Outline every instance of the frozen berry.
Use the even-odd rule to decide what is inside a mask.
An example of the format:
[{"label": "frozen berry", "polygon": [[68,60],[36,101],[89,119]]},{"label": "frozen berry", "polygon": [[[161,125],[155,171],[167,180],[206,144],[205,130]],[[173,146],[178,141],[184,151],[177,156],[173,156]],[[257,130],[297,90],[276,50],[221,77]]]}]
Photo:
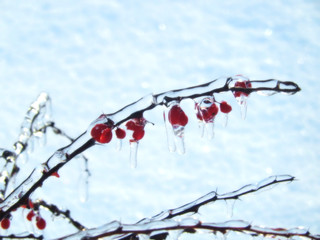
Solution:
[{"label": "frozen berry", "polygon": [[196,115],[199,120],[203,121],[208,122],[212,121],[217,114],[218,114],[219,110],[216,104],[213,102],[210,106],[206,107],[201,107],[197,102],[195,107],[196,109]]},{"label": "frozen berry", "polygon": [[41,217],[39,215],[36,219],[36,225],[39,230],[41,230],[45,229],[46,225],[46,221]]},{"label": "frozen berry", "polygon": [[188,118],[184,111],[182,110],[180,106],[176,104],[177,105],[172,106],[170,110],[169,109],[168,117],[169,121],[172,125],[176,125],[185,126],[188,122]]},{"label": "frozen berry", "polygon": [[32,219],[35,215],[34,211],[32,209],[27,215],[26,217],[28,221],[32,221]]},{"label": "frozen berry", "polygon": [[103,130],[109,127],[105,124],[96,124],[91,130],[91,134],[92,138],[99,142],[100,137]]},{"label": "frozen berry", "polygon": [[10,219],[6,218],[4,218],[1,222],[1,228],[4,229],[8,229],[10,226]]},{"label": "frozen berry", "polygon": [[127,129],[130,130],[134,130],[136,127],[136,125],[134,121],[132,120],[131,120],[127,122],[126,125]]},{"label": "frozen berry", "polygon": [[134,131],[132,136],[135,141],[137,141],[141,140],[144,136],[145,132],[144,129],[140,129],[142,130],[138,130]]},{"label": "frozen berry", "polygon": [[[234,87],[243,88],[251,88],[252,86],[251,82],[247,80],[243,81],[237,81],[234,86]],[[241,95],[246,96],[250,95],[248,94],[250,93],[247,93],[239,91],[234,91],[233,93],[235,97],[240,97]]]},{"label": "frozen berry", "polygon": [[112,137],[112,132],[110,128],[108,127],[102,131],[100,137],[97,141],[101,143],[109,143],[111,141]]},{"label": "frozen berry", "polygon": [[221,112],[226,113],[228,113],[232,111],[232,107],[225,101],[222,101],[220,104],[220,108]]},{"label": "frozen berry", "polygon": [[117,128],[115,132],[117,137],[117,138],[121,139],[125,138],[126,134],[125,130],[121,129],[122,128]]}]

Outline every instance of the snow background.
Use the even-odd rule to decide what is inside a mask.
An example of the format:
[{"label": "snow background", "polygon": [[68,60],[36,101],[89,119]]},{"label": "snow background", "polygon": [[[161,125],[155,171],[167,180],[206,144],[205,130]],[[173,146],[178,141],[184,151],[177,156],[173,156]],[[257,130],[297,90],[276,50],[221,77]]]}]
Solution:
[{"label": "snow background", "polygon": [[[116,151],[115,142],[106,146],[90,148],[85,154],[90,160],[89,167],[91,172],[89,200],[83,204],[79,199],[78,188],[82,162],[73,161],[60,171],[60,179],[51,179],[33,197],[39,196],[66,209],[70,209],[73,217],[88,227],[95,227],[114,220],[120,220],[124,223],[133,223],[144,217],[150,217],[163,210],[180,206],[216,189],[221,193],[232,191],[246,184],[255,183],[273,174],[291,174],[299,180],[290,184],[280,185],[271,190],[245,197],[235,203],[232,218],[228,213],[225,202],[204,207],[198,217],[211,222],[238,219],[250,221],[254,224],[275,227],[289,227],[304,226],[316,233],[320,233],[319,136],[319,67],[320,5],[319,1],[212,1],[29,1],[1,0],[0,5],[0,101],[1,110],[0,147],[10,149],[16,140],[22,120],[29,105],[42,90],[48,92],[52,99],[53,118],[57,125],[74,138],[88,128],[89,124],[102,113],[111,113],[149,93],[156,93],[201,84],[220,77],[243,74],[252,79],[263,79],[274,78],[298,83],[303,91],[293,96],[278,95],[263,97],[253,93],[249,98],[247,118],[244,122],[231,94],[216,96],[217,100],[229,100],[235,110],[230,114],[227,128],[223,128],[221,115],[217,120],[214,140],[201,139],[196,119],[192,120],[193,102],[185,100],[182,104],[191,121],[186,130],[186,154],[182,156],[168,152],[161,107],[145,113],[145,117],[156,125],[147,125],[146,135],[139,147],[137,169],[131,169],[129,162],[129,146],[125,142],[121,152]],[[29,160],[23,167],[31,169],[34,162],[43,162],[57,149],[69,143],[63,138],[48,134],[47,145],[29,154]],[[50,223],[45,233],[48,238],[74,232],[64,221],[57,218]],[[11,231],[23,229],[18,217],[14,217]]]}]

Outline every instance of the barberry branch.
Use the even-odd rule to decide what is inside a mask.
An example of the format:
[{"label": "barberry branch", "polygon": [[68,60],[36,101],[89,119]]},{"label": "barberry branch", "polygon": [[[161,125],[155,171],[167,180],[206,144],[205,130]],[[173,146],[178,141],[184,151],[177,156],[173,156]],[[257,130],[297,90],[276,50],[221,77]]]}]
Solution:
[{"label": "barberry branch", "polygon": [[[95,229],[87,229],[80,223],[71,217],[69,210],[63,211],[53,204],[49,204],[42,200],[38,200],[30,205],[31,194],[38,188],[42,186],[47,179],[52,176],[58,176],[58,171],[76,156],[97,144],[103,144],[111,142],[113,129],[119,139],[125,138],[126,132],[118,126],[126,122],[127,129],[134,132],[130,144],[136,147],[145,134],[144,127],[147,122],[143,117],[144,112],[151,110],[159,105],[169,108],[168,119],[173,128],[174,134],[182,140],[184,127],[188,122],[188,118],[178,104],[185,99],[196,100],[197,118],[207,124],[212,123],[218,111],[214,95],[219,93],[230,92],[234,95],[240,105],[246,105],[246,97],[254,92],[269,96],[277,93],[294,94],[301,90],[295,82],[285,82],[274,79],[260,80],[249,80],[241,76],[216,79],[207,83],[191,87],[173,90],[157,94],[151,94],[132,103],[113,113],[103,114],[91,123],[88,129],[76,138],[72,138],[54,124],[49,115],[51,102],[49,96],[44,93],[30,106],[22,125],[18,141],[14,145],[14,151],[0,149],[0,157],[6,161],[0,176],[4,183],[0,190],[0,220],[8,218],[12,212],[22,206],[28,206],[33,210],[37,210],[40,206],[50,211],[55,215],[61,215],[71,223],[80,232],[69,237],[92,239],[108,236],[119,236],[115,239],[130,239],[141,234],[156,236],[164,235],[173,230],[180,230],[191,233],[199,229],[206,229],[214,232],[239,231],[245,233],[279,236],[304,236],[311,239],[318,239],[308,232],[300,233],[294,230],[263,228],[256,227],[242,220],[222,223],[203,223],[199,220],[184,218],[179,222],[175,219],[189,213],[197,213],[199,208],[211,202],[222,200],[227,201],[232,199],[236,200],[240,197],[280,183],[293,181],[294,177],[286,175],[271,177],[255,185],[247,185],[233,192],[220,195],[215,192],[211,192],[196,200],[180,207],[162,212],[149,219],[143,219],[137,223],[131,225],[114,222]],[[33,137],[40,137],[46,133],[48,129],[52,129],[54,133],[69,139],[71,143],[59,149],[46,161],[34,169],[25,180],[10,193],[6,193],[8,184],[20,170],[17,159],[27,148]],[[220,107],[220,111],[226,114],[232,110],[231,106],[223,101],[218,103]],[[87,167],[88,159],[84,158],[86,165],[87,176],[91,175]],[[46,227],[43,219],[42,219],[39,229]],[[9,235],[8,238],[20,238],[20,236]],[[34,237],[26,234],[25,238]],[[43,236],[33,236],[38,239]],[[198,103],[199,98],[204,98]]]},{"label": "barberry branch", "polygon": [[72,218],[69,210],[62,211],[64,210],[59,209],[59,207],[53,204],[49,204],[46,202],[42,200],[40,200],[34,203],[34,208],[39,208],[40,206],[48,210],[56,216],[61,216],[68,220],[75,228],[81,231],[85,230],[87,228],[80,223],[73,218]]},{"label": "barberry branch", "polygon": [[[117,112],[100,116],[93,124],[102,123],[115,127],[132,118],[142,117],[143,112],[152,109],[157,106],[162,105],[168,106],[171,102],[180,101],[187,98],[193,99],[202,96],[211,96],[215,93],[234,91],[249,93],[263,91],[271,94],[283,92],[293,94],[301,90],[298,85],[292,82],[285,82],[273,79],[263,80],[254,80],[250,81],[253,85],[249,88],[235,86],[236,78],[227,78],[217,79],[201,85],[169,91],[154,95],[152,94],[124,107]],[[43,164],[36,169],[6,198],[0,204],[0,220],[13,210],[24,204],[32,193],[39,187],[43,185],[44,181],[49,178],[52,174],[56,172],[68,162],[76,156],[96,144],[96,140],[90,137],[85,131],[69,145],[58,150]],[[42,102],[48,102],[48,95],[41,95],[39,103],[32,105],[27,114],[26,121],[27,127],[23,128],[26,133],[22,136],[29,136],[30,129],[34,122],[35,117],[40,114],[40,109],[47,105]],[[20,145],[21,153],[26,145],[24,140]],[[273,86],[261,87],[265,84]],[[259,87],[254,87],[255,83]]]},{"label": "barberry branch", "polygon": [[[215,223],[207,222],[201,222],[200,220],[192,218],[186,218],[182,220],[178,220],[154,221],[149,223],[133,224],[123,224],[117,221],[114,221],[101,227],[101,230],[96,228],[80,232],[76,234],[64,237],[58,239],[70,240],[81,239],[90,240],[103,238],[107,239],[122,240],[140,239],[139,236],[145,235],[154,240],[164,240],[170,233],[170,231],[179,230],[178,237],[184,233],[195,234],[199,230],[208,230],[215,234],[219,232],[224,235],[230,232],[237,232],[245,234],[249,234],[254,237],[259,235],[270,238],[281,237],[291,238],[292,237],[302,237],[309,239],[320,240],[320,235],[315,235],[304,229],[298,228],[285,229],[287,228],[280,228],[264,227],[252,225],[251,223],[243,220],[233,220]],[[131,236],[123,238],[121,235],[126,235],[128,234]]]},{"label": "barberry branch", "polygon": [[170,231],[175,230],[181,230],[180,235],[184,232],[195,233],[200,229],[211,230],[213,233],[220,232],[224,234],[231,231],[245,233],[243,234],[262,235],[272,237],[285,237],[302,236],[311,239],[320,239],[320,235],[312,235],[308,230],[299,228],[286,229],[284,228],[271,228],[255,226],[248,222],[241,220],[234,220],[217,223],[212,223],[202,222],[185,214],[190,213],[194,214],[198,212],[199,208],[204,206],[209,203],[219,201],[237,200],[242,196],[250,194],[281,183],[289,183],[293,181],[294,177],[287,175],[280,175],[276,176],[272,176],[261,181],[256,184],[251,184],[244,186],[237,190],[222,194],[213,191],[189,203],[177,208],[164,211],[150,218],[145,218],[134,224],[124,224],[118,221],[113,221],[100,227],[91,229],[87,229],[59,239],[98,239],[102,237],[112,237],[112,239],[125,240],[138,239],[139,234],[144,234],[153,239],[157,239],[159,232],[161,233],[161,239],[165,239]]}]

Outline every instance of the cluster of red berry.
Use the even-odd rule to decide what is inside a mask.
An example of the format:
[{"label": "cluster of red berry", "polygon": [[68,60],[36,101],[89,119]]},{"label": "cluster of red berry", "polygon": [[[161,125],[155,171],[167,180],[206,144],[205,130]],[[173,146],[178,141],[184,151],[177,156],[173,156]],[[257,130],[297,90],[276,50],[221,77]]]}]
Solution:
[{"label": "cluster of red berry", "polygon": [[[34,209],[34,205],[30,199],[29,200],[27,205],[22,205],[21,207],[25,209],[31,209],[27,215],[26,218],[28,221],[32,221],[34,218],[35,216],[35,223],[38,229],[40,230],[44,230],[46,227],[46,221],[40,216],[39,211],[35,210]],[[9,229],[11,224],[10,217],[5,217],[7,218],[2,219],[0,224],[1,228],[6,230]]]},{"label": "cluster of red berry", "polygon": [[31,222],[34,218],[35,216],[35,221],[36,225],[39,230],[44,230],[46,227],[46,221],[40,216],[39,211],[35,210],[34,209],[34,205],[30,199],[29,198],[28,205],[23,207],[31,209],[28,214],[27,213],[26,219]]},{"label": "cluster of red berry", "polygon": [[38,229],[41,230],[45,229],[46,225],[46,221],[37,213],[33,210],[31,209],[27,215],[26,217],[28,221],[32,221],[35,216],[35,222]]},{"label": "cluster of red berry", "polygon": [[[113,135],[112,131],[113,127],[106,124],[96,124],[91,130],[91,135],[93,139],[100,143],[109,143],[111,140]],[[147,122],[142,116],[141,118],[135,118],[128,121],[125,126],[129,130],[133,131],[132,135],[132,139],[130,139],[130,142],[136,142],[142,139],[143,138],[145,133],[144,128]],[[126,137],[126,133],[124,129],[120,128],[116,128],[115,133],[117,138],[119,139],[123,139]]]},{"label": "cluster of red berry", "polygon": [[144,137],[145,132],[144,128],[147,122],[145,118],[141,117],[142,118],[136,118],[129,120],[126,124],[126,128],[129,130],[133,131],[132,135],[132,139],[130,139],[130,142],[136,142],[140,140]]},{"label": "cluster of red berry", "polygon": [[[109,143],[111,140],[113,135],[112,131],[112,127],[111,127],[106,124],[96,124],[91,130],[91,135],[93,139],[100,143]],[[117,138],[121,139],[125,138],[126,134],[126,133],[123,129],[119,128],[118,127],[115,131]]]},{"label": "cluster of red berry", "polygon": [[[196,115],[198,119],[206,123],[212,122],[219,111],[219,106],[221,112],[227,114],[232,111],[232,108],[226,101],[216,102],[213,97],[208,97],[203,99],[200,103],[195,104]],[[108,143],[111,141],[113,134],[113,126],[107,125],[108,124],[99,123],[94,126],[91,130],[91,135],[93,139],[100,143]],[[138,118],[134,118],[128,121],[125,126],[129,130],[133,131],[132,135],[132,139],[130,139],[130,142],[137,142],[143,138],[145,133],[144,128],[147,122],[145,118],[142,117]],[[168,120],[172,126],[183,126],[187,125],[188,121],[188,117],[187,116],[180,106],[179,103],[175,103],[170,109],[168,115]],[[252,86],[250,80],[240,80],[235,83],[235,87],[244,88],[251,88]],[[115,133],[118,139],[124,139],[126,135],[126,131],[120,128],[116,128]],[[236,98],[243,96],[247,96],[250,94],[239,91],[234,91],[233,93]]]},{"label": "cluster of red berry", "polygon": [[[195,105],[196,115],[198,119],[205,122],[206,123],[213,122],[213,121],[215,117],[218,113],[219,112],[219,108],[213,97],[209,98],[209,97],[204,99],[199,103],[196,103]],[[221,112],[227,114],[232,111],[232,107],[225,101],[223,101],[219,103]]]}]

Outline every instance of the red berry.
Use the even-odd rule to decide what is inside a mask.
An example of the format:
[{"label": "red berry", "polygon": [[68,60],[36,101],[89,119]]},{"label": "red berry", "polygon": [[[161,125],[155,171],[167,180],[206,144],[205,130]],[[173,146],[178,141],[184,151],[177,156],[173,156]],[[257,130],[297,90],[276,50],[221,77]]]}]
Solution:
[{"label": "red berry", "polygon": [[56,176],[54,177],[60,178],[60,174],[59,176],[58,172],[54,172],[50,175],[52,176]]},{"label": "red berry", "polygon": [[121,139],[125,138],[126,134],[125,130],[121,129],[122,128],[117,128],[115,132],[117,137],[117,138]]},{"label": "red berry", "polygon": [[1,228],[6,229],[8,229],[10,226],[10,219],[6,218],[4,218],[1,222]]},{"label": "red berry", "polygon": [[26,217],[28,221],[32,221],[32,219],[35,215],[34,211],[32,209],[27,215]]},{"label": "red berry", "polygon": [[34,208],[34,206],[31,200],[32,199],[28,199],[28,205],[30,208]]},{"label": "red berry", "polygon": [[138,130],[134,131],[132,136],[135,141],[137,141],[141,140],[144,136],[145,132],[144,129],[140,129],[142,130]]},{"label": "red berry", "polygon": [[146,120],[142,117],[140,118],[135,118],[127,122],[126,125],[127,129],[130,130],[134,131],[139,129],[143,129],[146,123]]},{"label": "red berry", "polygon": [[185,126],[188,122],[188,118],[184,111],[182,110],[180,106],[176,104],[177,105],[172,106],[170,110],[169,109],[168,117],[169,121],[172,125],[176,125]]},{"label": "red berry", "polygon": [[222,101],[220,104],[220,108],[221,112],[226,113],[228,113],[232,111],[232,107],[225,101]]},{"label": "red berry", "polygon": [[130,130],[134,130],[136,127],[136,125],[134,121],[132,120],[131,120],[127,122],[126,125],[127,129]]},{"label": "red berry", "polygon": [[91,130],[91,134],[92,138],[99,142],[99,140],[103,130],[109,127],[105,124],[96,124]]},{"label": "red berry", "polygon": [[110,128],[108,127],[102,131],[100,136],[99,140],[97,140],[98,142],[103,143],[109,143],[111,141],[112,137],[112,132]]},{"label": "red berry", "polygon": [[[234,86],[234,87],[245,88],[251,88],[252,86],[251,82],[247,80],[243,81],[237,81]],[[233,93],[235,97],[240,97],[241,95],[246,96],[250,95],[248,94],[250,93],[247,93],[239,91],[234,91]]]},{"label": "red berry", "polygon": [[[141,140],[144,136],[145,133],[144,128],[147,121],[142,117],[138,118],[136,118],[132,119],[126,123],[126,126],[128,130],[132,130],[133,132],[132,137],[134,138],[129,141],[131,142],[135,142]],[[119,139],[121,136],[121,131],[123,131],[123,139],[125,136],[126,135],[124,130],[117,128],[116,133],[117,134],[119,134]],[[117,131],[118,130],[119,132],[117,133]]]},{"label": "red berry", "polygon": [[41,230],[45,229],[46,225],[46,221],[42,218],[39,216],[36,218],[36,225],[39,230]]},{"label": "red berry", "polygon": [[216,104],[214,102],[208,107],[201,107],[197,102],[196,105],[196,115],[199,120],[203,121],[208,122],[212,121],[215,116],[217,115],[219,110]]}]

